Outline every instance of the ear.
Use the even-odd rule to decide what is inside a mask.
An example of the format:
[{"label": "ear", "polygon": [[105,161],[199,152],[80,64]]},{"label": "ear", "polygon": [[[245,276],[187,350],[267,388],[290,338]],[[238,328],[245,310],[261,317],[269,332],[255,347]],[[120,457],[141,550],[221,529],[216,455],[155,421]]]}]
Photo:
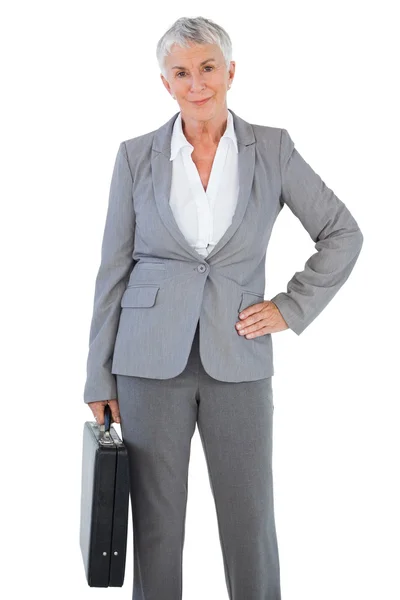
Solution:
[{"label": "ear", "polygon": [[172,95],[169,82],[166,79],[162,74],[160,74],[160,78],[161,78],[163,84],[169,93]]},{"label": "ear", "polygon": [[235,68],[236,64],[235,61],[231,61],[230,63],[229,72],[229,83],[232,84],[234,78],[235,72]]}]

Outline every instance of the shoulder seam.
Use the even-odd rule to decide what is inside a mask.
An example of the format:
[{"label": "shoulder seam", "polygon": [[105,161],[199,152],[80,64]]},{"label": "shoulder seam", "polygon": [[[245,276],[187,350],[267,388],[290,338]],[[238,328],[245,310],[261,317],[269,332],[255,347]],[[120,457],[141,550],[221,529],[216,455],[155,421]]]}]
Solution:
[{"label": "shoulder seam", "polygon": [[281,185],[282,183],[282,169],[281,164],[282,166],[281,160],[282,144],[283,128],[281,128],[280,139],[279,157],[279,165],[280,171]]},{"label": "shoulder seam", "polygon": [[131,166],[129,160],[127,151],[126,147],[126,143],[124,140],[121,144],[121,145],[123,148],[124,153],[126,161],[127,162],[131,177],[133,183],[133,176]]}]

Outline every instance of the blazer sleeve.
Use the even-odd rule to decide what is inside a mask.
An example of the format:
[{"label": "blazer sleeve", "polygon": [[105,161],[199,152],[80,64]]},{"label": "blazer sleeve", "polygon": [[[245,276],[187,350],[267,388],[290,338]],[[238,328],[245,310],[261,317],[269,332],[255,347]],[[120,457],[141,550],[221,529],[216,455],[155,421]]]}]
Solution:
[{"label": "blazer sleeve", "polygon": [[286,203],[295,216],[299,219],[315,243],[316,253],[312,254],[305,264],[303,271],[295,273],[287,285],[287,292],[279,293],[270,299],[278,308],[290,329],[299,336],[322,311],[332,299],[348,278],[359,256],[363,242],[363,236],[356,221],[346,206],[314,171],[298,152],[287,130],[282,128],[280,143],[281,203]]},{"label": "blazer sleeve", "polygon": [[108,206],[101,249],[101,260],[95,283],[93,314],[90,328],[87,364],[87,376],[84,391],[84,403],[117,398],[116,379],[111,370],[114,347],[121,309],[120,302],[135,262],[132,257],[134,245],[135,215],[133,207],[132,188],[133,179],[128,161],[125,142],[121,142],[116,157],[110,186]]}]

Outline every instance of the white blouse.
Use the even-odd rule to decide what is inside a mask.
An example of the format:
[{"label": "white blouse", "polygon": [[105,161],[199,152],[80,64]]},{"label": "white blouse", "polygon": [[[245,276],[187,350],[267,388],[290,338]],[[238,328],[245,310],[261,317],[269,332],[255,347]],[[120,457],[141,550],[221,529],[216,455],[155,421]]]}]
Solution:
[{"label": "white blouse", "polygon": [[201,255],[207,256],[225,232],[231,223],[236,207],[239,187],[238,168],[238,150],[232,115],[228,108],[227,127],[219,142],[213,163],[206,192],[204,189],[196,166],[191,157],[194,148],[188,141],[183,133],[181,113],[180,112],[174,124],[171,141],[172,178],[170,198],[170,205],[177,224],[191,246]]}]

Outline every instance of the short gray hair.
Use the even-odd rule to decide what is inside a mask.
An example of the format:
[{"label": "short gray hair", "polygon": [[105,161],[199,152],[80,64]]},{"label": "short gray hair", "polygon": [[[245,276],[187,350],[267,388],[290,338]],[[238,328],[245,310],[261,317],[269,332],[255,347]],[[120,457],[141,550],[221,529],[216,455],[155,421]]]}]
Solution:
[{"label": "short gray hair", "polygon": [[215,44],[219,46],[225,59],[226,67],[228,72],[232,56],[232,45],[231,40],[228,34],[221,26],[209,19],[201,17],[187,18],[189,17],[182,17],[175,21],[171,27],[166,31],[157,44],[156,54],[158,63],[163,76],[167,79],[167,73],[165,65],[165,58],[170,52],[171,47],[176,44],[182,47],[190,48],[189,42],[200,44]]}]

